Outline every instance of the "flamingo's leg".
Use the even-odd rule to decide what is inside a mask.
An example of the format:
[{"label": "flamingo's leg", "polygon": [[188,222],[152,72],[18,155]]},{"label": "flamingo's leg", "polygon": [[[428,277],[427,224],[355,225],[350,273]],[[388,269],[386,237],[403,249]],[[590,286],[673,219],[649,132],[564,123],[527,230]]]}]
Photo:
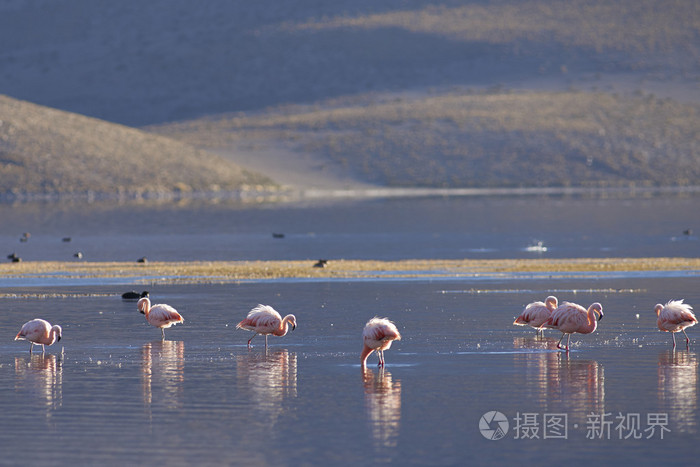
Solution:
[{"label": "flamingo's leg", "polygon": [[557,345],[557,348],[561,349],[562,347],[561,348],[561,343],[563,339],[566,334],[564,333],[562,333],[562,335]]},{"label": "flamingo's leg", "polygon": [[689,349],[689,339],[683,328],[682,331],[684,334],[686,338],[686,344]]},{"label": "flamingo's leg", "polygon": [[248,348],[251,348],[251,342],[253,338],[258,334],[256,332],[248,341]]},{"label": "flamingo's leg", "polygon": [[672,332],[671,335],[672,335],[673,343],[673,347],[675,350],[676,344],[675,337],[675,333]]},{"label": "flamingo's leg", "polygon": [[544,329],[545,331],[544,324],[546,323],[543,323],[543,324],[536,328],[538,332],[538,333],[542,338],[544,335]]},{"label": "flamingo's leg", "polygon": [[161,328],[162,338],[163,342],[165,340],[164,329],[165,328]]}]

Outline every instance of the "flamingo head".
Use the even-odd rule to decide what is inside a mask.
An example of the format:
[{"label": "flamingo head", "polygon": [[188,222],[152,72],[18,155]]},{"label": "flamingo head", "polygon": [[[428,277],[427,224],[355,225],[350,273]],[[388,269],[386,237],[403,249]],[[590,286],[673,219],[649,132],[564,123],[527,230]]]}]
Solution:
[{"label": "flamingo head", "polygon": [[295,316],[292,314],[291,314],[287,316],[288,323],[291,325],[293,331],[294,329],[295,331],[297,325]]},{"label": "flamingo head", "polygon": [[597,302],[594,302],[590,307],[594,312],[597,317],[598,321],[602,320],[604,315],[603,310],[603,308],[601,304]]},{"label": "flamingo head", "polygon": [[545,303],[548,309],[553,310],[557,308],[558,304],[558,299],[554,296],[548,296],[545,301]]},{"label": "flamingo head", "polygon": [[661,304],[656,304],[654,310],[657,316],[658,317],[663,308],[663,305]]},{"label": "flamingo head", "polygon": [[146,297],[142,298],[138,301],[137,306],[138,311],[142,314],[146,314],[146,310],[150,309],[150,302],[149,298]]},{"label": "flamingo head", "polygon": [[62,337],[62,328],[58,325],[54,325],[53,328],[55,332],[56,338],[56,342],[60,341]]}]

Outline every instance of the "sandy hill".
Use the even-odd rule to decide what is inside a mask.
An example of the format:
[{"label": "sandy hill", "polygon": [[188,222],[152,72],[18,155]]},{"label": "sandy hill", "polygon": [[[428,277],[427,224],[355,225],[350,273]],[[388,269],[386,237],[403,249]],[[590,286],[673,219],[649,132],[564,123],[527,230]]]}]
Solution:
[{"label": "sandy hill", "polygon": [[139,197],[146,196],[169,196],[175,193],[237,191],[255,184],[270,183],[267,178],[251,173],[217,156],[176,141],[128,127],[0,96],[0,197],[7,199],[42,196],[75,195]]},{"label": "sandy hill", "polygon": [[700,107],[647,95],[625,97],[602,93],[574,92],[484,93],[446,92],[433,95],[394,97],[383,101],[373,97],[371,105],[358,98],[321,106],[297,106],[271,109],[260,115],[198,120],[157,127],[152,130],[204,147],[227,148],[233,154],[257,153],[260,157],[271,141],[286,141],[288,150],[301,154],[324,155],[325,166],[341,167],[356,179],[379,186],[400,187],[587,187],[601,188],[612,187],[692,185],[700,182]]},{"label": "sandy hill", "polygon": [[10,0],[0,3],[0,94],[165,134],[218,151],[228,159],[265,172],[284,182],[292,172],[310,172],[304,184],[319,176],[380,185],[471,186],[554,184],[697,183],[699,161],[696,106],[700,103],[700,6],[696,0],[438,0],[345,0],[329,2],[306,0],[239,2],[173,2],[169,0]]}]

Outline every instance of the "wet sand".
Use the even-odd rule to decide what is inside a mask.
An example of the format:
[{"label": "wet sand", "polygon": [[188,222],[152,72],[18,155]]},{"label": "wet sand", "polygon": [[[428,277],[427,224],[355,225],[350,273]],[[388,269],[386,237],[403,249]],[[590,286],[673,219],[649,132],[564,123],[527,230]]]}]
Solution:
[{"label": "wet sand", "polygon": [[529,273],[562,275],[579,273],[602,274],[621,272],[663,272],[694,273],[700,270],[700,258],[577,258],[567,259],[406,260],[392,261],[358,260],[329,260],[324,267],[316,267],[317,260],[299,261],[231,261],[151,262],[147,263],[119,262],[32,262],[8,263],[0,265],[0,279],[44,278],[63,279],[97,279],[102,278],[147,279],[149,283],[169,284],[226,283],[247,280],[282,279],[314,279],[337,278],[341,279],[384,278],[442,278],[515,273]]}]

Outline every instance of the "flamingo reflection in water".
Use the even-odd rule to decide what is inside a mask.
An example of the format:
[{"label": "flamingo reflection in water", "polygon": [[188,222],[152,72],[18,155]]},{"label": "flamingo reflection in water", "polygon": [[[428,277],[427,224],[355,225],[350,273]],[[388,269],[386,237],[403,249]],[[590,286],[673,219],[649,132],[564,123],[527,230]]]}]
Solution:
[{"label": "flamingo reflection in water", "polygon": [[157,341],[144,344],[141,351],[142,363],[142,386],[144,403],[150,407],[154,401],[158,404],[169,407],[182,407],[183,397],[185,344],[181,341]]},{"label": "flamingo reflection in water", "polygon": [[579,359],[573,359],[567,354],[557,354],[560,357],[558,371],[551,374],[548,393],[550,400],[558,400],[573,413],[584,415],[591,413],[603,413],[605,408],[605,381],[603,365],[594,360]]},{"label": "flamingo reflection in water", "polygon": [[401,381],[392,379],[392,374],[380,367],[377,374],[363,367],[362,373],[365,395],[365,404],[372,435],[376,448],[397,447],[401,416]]},{"label": "flamingo reflection in water", "polygon": [[569,353],[557,352],[557,340],[553,338],[538,339],[530,336],[530,338],[515,338],[513,348],[525,350],[524,352],[515,354],[516,366],[528,368],[522,391],[527,397],[541,402],[543,412],[560,413],[567,413],[569,417],[569,424],[576,423],[585,427],[588,413],[603,413],[605,408],[605,381],[603,365],[594,360],[584,360],[572,359]]},{"label": "flamingo reflection in water", "polygon": [[257,418],[267,428],[273,426],[284,411],[287,399],[297,397],[297,353],[291,353],[286,349],[280,349],[270,353],[248,353],[237,358],[237,378],[245,381],[244,386],[250,387],[251,405],[256,408]]},{"label": "flamingo reflection in water", "polygon": [[558,338],[528,335],[527,337],[515,337],[513,341],[514,349],[524,351],[515,353],[515,367],[526,369],[526,377],[523,388],[524,394],[529,398],[546,402],[545,398],[548,391],[549,382],[553,378],[552,374],[558,374],[561,361],[557,347]]},{"label": "flamingo reflection in water", "polygon": [[659,354],[658,363],[658,395],[659,403],[669,415],[669,422],[673,423],[673,431],[695,434],[697,430],[697,422],[695,418],[698,411],[698,358],[695,352],[667,350]]},{"label": "flamingo reflection in water", "polygon": [[17,390],[23,389],[37,394],[38,398],[45,403],[47,410],[46,418],[50,418],[52,411],[62,406],[62,364],[63,356],[50,354],[46,355],[33,354],[28,357],[15,357],[15,363],[16,385]]}]

